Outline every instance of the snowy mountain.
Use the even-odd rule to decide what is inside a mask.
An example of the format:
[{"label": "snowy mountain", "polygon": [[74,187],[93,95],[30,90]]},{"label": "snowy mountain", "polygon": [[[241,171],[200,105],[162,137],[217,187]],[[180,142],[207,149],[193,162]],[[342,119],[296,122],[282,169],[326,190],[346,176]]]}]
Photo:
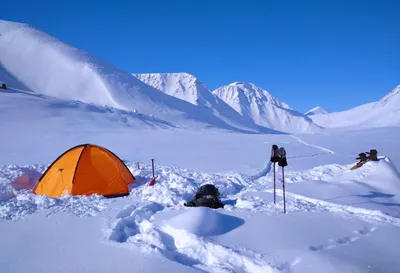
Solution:
[{"label": "snowy mountain", "polygon": [[268,128],[264,128],[261,126],[255,124],[253,120],[245,116],[239,114],[219,97],[211,92],[204,83],[203,83],[194,76],[187,73],[149,73],[145,74],[132,74],[137,78],[147,84],[169,95],[188,102],[201,108],[210,109],[214,115],[220,118],[230,125],[243,129],[250,129],[262,132],[273,132]]},{"label": "snowy mountain", "polygon": [[198,106],[212,107],[211,102],[215,100],[213,95],[210,91],[205,84],[200,81],[194,76],[188,73],[147,73],[143,74],[132,74],[137,78],[147,84],[167,94],[188,102]]},{"label": "snowy mountain", "polygon": [[151,115],[179,126],[197,128],[214,127],[232,130],[239,130],[228,124],[215,115],[212,110],[197,107],[187,102],[163,93],[135,78],[131,74],[92,56],[88,53],[73,47],[47,34],[28,25],[0,20],[0,64],[2,68],[1,73],[5,82],[15,78],[7,85],[11,88],[20,88],[24,86],[27,90],[53,97],[62,99],[77,100],[87,103],[92,103],[129,111],[136,111],[145,115]]},{"label": "snowy mountain", "polygon": [[327,114],[319,114],[311,116],[310,117],[315,123],[321,126],[334,128],[343,127],[353,129],[362,128],[393,126],[400,126],[400,85],[397,86],[389,93],[380,100],[376,102],[373,102],[358,106],[348,110],[339,112],[335,112]]},{"label": "snowy mountain", "polygon": [[306,116],[292,109],[290,106],[274,97],[265,90],[251,83],[235,82],[226,86],[220,87],[212,92],[219,97],[244,117],[252,119],[256,124],[277,130],[287,132],[309,132],[320,129]]},{"label": "snowy mountain", "polygon": [[318,106],[316,107],[315,107],[305,113],[305,115],[309,116],[317,114],[325,114],[329,113],[328,111],[323,108],[319,106]]}]

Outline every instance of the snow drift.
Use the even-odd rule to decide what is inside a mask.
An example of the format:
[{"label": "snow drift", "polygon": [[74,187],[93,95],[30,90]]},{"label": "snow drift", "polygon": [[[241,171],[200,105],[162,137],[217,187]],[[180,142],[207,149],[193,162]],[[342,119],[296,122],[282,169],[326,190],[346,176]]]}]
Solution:
[{"label": "snow drift", "polygon": [[373,102],[361,105],[345,111],[329,113],[330,114],[317,114],[309,117],[316,123],[321,126],[334,128],[345,127],[350,129],[393,126],[400,126],[400,85],[395,87],[392,91],[377,102]]},{"label": "snow drift", "polygon": [[290,106],[274,97],[271,94],[252,83],[235,82],[225,86],[221,87],[213,91],[213,92],[244,117],[252,119],[256,124],[277,130],[291,133],[310,132],[321,129],[316,125],[308,117],[292,109]]}]

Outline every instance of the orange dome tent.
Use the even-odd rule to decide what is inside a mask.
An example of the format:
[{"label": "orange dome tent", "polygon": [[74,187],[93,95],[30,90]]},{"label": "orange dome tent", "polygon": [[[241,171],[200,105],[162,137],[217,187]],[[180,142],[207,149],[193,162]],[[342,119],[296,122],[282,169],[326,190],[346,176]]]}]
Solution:
[{"label": "orange dome tent", "polygon": [[107,197],[116,197],[129,195],[129,190],[128,185],[134,182],[135,178],[123,162],[113,153],[105,148],[96,145],[88,144],[82,144],[74,147],[65,152],[53,162],[39,180],[33,191],[34,193],[56,197],[60,197],[66,194],[75,195],[87,195],[98,194]]}]

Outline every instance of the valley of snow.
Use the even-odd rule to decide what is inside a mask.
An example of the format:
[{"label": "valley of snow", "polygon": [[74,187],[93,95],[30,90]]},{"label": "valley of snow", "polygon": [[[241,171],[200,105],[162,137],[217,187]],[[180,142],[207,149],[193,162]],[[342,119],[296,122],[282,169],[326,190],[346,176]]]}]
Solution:
[{"label": "valley of snow", "polygon": [[[275,272],[294,273],[379,272],[399,272],[398,245],[400,238],[400,155],[399,151],[400,121],[397,116],[399,88],[395,89],[383,99],[342,113],[318,114],[307,116],[296,111],[264,90],[250,83],[235,82],[212,92],[193,76],[185,73],[155,74],[130,74],[91,56],[29,26],[0,20],[0,82],[7,82],[8,90],[0,89],[0,242],[0,267],[2,272],[50,273],[55,272],[170,272],[257,273]],[[56,158],[71,147],[84,143],[97,144],[109,149],[124,161],[137,180],[130,187],[130,196],[108,199],[98,195],[55,198],[33,194],[30,188]],[[210,182],[219,188],[225,208],[215,210],[203,207],[185,207],[183,203],[191,200],[199,187]],[[286,148],[288,165],[285,169],[285,194],[287,214],[283,214],[282,168],[276,167],[276,204],[274,200],[274,168],[269,161],[272,144]],[[351,170],[359,153],[378,149],[379,161],[367,163],[359,169]],[[156,185],[147,186],[152,177],[151,158],[155,160]],[[20,178],[29,178],[28,188],[17,188]]]}]

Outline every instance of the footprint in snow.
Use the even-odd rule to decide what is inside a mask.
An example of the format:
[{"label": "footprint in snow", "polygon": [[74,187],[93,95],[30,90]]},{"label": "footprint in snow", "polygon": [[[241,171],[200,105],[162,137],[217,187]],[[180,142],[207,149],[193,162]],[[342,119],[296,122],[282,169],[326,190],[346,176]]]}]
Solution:
[{"label": "footprint in snow", "polygon": [[375,227],[364,227],[364,228],[357,230],[354,231],[355,235],[356,233],[358,235],[351,236],[347,236],[332,240],[320,245],[309,246],[308,249],[315,252],[334,248],[341,245],[345,245],[353,242],[361,238],[366,235],[370,234],[372,232],[377,228]]},{"label": "footprint in snow", "polygon": [[110,234],[109,239],[116,242],[123,243],[127,241],[130,237],[134,236],[140,232],[139,225],[144,221],[148,220],[156,213],[164,209],[164,206],[157,203],[150,203],[143,206],[139,206],[133,205],[127,207],[121,210],[116,217],[117,221],[115,226],[112,229]]}]

